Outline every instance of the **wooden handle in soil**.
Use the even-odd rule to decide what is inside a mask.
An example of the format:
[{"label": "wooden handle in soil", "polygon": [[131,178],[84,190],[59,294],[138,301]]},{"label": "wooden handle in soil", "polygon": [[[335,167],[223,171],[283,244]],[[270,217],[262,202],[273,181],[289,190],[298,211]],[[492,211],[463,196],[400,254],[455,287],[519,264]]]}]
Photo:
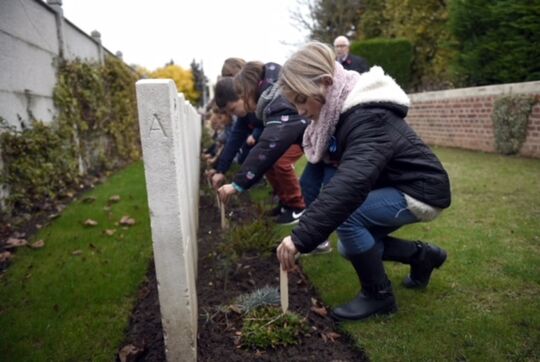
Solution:
[{"label": "wooden handle in soil", "polygon": [[282,266],[280,264],[280,292],[281,306],[283,313],[286,313],[288,309],[289,302],[288,289],[288,272],[283,270]]},{"label": "wooden handle in soil", "polygon": [[225,206],[223,202],[222,203],[219,197],[219,195],[217,192],[217,197],[218,205],[220,209],[221,221],[221,228],[224,230],[228,229],[229,225],[228,218],[227,220]]}]

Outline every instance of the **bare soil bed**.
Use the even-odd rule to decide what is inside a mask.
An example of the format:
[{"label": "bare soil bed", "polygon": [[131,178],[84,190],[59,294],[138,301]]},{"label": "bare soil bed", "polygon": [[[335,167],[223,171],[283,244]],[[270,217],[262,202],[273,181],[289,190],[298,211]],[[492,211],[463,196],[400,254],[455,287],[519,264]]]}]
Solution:
[{"label": "bare soil bed", "polygon": [[[362,351],[354,347],[353,343],[337,329],[334,321],[319,310],[314,311],[320,302],[316,292],[302,272],[292,273],[289,278],[289,288],[290,310],[306,318],[310,328],[309,334],[303,337],[297,345],[265,350],[251,350],[242,348],[239,335],[242,328],[242,315],[235,313],[225,313],[220,311],[220,307],[229,304],[238,296],[266,286],[279,286],[279,273],[278,264],[275,254],[265,257],[258,255],[244,255],[237,261],[234,270],[226,275],[222,272],[213,253],[218,245],[224,241],[224,235],[221,231],[219,213],[214,204],[216,199],[208,195],[203,195],[200,201],[199,259],[197,288],[199,317],[198,334],[198,361],[363,361],[368,359]],[[147,361],[163,361],[165,357],[154,268],[152,263],[149,269],[147,280],[140,290],[138,303],[134,311],[124,345],[132,344],[142,350],[136,360]],[[244,199],[232,212],[231,222],[248,222],[254,217],[255,211],[250,209],[248,201]]]}]

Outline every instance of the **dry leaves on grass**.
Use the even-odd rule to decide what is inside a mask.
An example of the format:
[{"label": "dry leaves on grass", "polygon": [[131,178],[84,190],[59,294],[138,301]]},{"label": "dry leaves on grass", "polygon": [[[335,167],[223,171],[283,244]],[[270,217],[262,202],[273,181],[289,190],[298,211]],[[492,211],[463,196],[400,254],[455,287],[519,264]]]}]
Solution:
[{"label": "dry leaves on grass", "polygon": [[119,224],[125,226],[131,226],[135,224],[135,220],[127,215],[125,215],[120,219]]},{"label": "dry leaves on grass", "polygon": [[98,224],[98,222],[92,219],[88,219],[84,221],[84,226],[93,227],[97,226]]},{"label": "dry leaves on grass", "polygon": [[30,245],[31,247],[31,248],[35,249],[39,249],[44,247],[45,245],[44,240],[39,240],[35,242]]},{"label": "dry leaves on grass", "polygon": [[116,203],[120,201],[121,200],[120,195],[115,195],[111,196],[108,200],[109,203]]},{"label": "dry leaves on grass", "polygon": [[110,236],[114,235],[115,231],[116,233],[116,229],[106,229],[105,231],[104,229],[104,234],[108,235],[106,236]]},{"label": "dry leaves on grass", "polygon": [[4,248],[8,249],[17,248],[22,246],[26,246],[28,243],[26,239],[18,238],[9,238],[4,246]]}]

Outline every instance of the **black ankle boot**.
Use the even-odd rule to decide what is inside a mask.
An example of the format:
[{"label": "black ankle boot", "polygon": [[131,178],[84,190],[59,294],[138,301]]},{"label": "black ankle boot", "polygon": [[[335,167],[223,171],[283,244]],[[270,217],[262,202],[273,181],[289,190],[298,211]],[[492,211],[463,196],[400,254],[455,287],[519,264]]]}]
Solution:
[{"label": "black ankle boot", "polygon": [[447,255],[446,251],[434,245],[432,245],[418,241],[417,243],[418,253],[412,258],[410,263],[411,267],[410,275],[404,279],[403,283],[406,288],[426,288],[429,282],[431,274],[435,268],[439,268],[446,261]]},{"label": "black ankle boot", "polygon": [[382,250],[375,247],[366,252],[349,257],[356,271],[362,286],[362,291],[350,302],[335,308],[332,312],[332,316],[338,320],[361,320],[376,315],[389,314],[397,311],[397,307],[390,282],[385,273],[382,261]]}]

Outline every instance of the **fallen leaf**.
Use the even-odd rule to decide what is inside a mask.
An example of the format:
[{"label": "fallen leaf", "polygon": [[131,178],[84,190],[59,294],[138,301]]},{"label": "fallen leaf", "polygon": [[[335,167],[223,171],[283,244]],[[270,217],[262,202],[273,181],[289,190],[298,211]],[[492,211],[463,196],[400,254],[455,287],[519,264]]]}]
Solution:
[{"label": "fallen leaf", "polygon": [[96,197],[90,196],[84,198],[83,197],[82,202],[85,203],[89,204],[94,202],[95,200],[96,202]]},{"label": "fallen leaf", "polygon": [[341,336],[341,335],[335,332],[329,332],[328,335],[330,338],[335,339],[340,338]]},{"label": "fallen leaf", "polygon": [[31,247],[31,248],[35,249],[39,249],[44,247],[45,245],[44,240],[39,240],[35,242],[30,245]]},{"label": "fallen leaf", "polygon": [[129,226],[136,224],[134,219],[129,217],[128,215],[124,215],[119,221],[120,225]]},{"label": "fallen leaf", "polygon": [[44,226],[40,224],[37,224],[35,225],[38,230],[42,228]]},{"label": "fallen leaf", "polygon": [[94,220],[90,219],[87,219],[84,223],[85,226],[93,227],[98,225],[98,222]]},{"label": "fallen leaf", "polygon": [[328,314],[328,312],[326,308],[325,307],[321,307],[313,306],[309,309],[312,311],[316,314],[322,317],[326,317]]},{"label": "fallen leaf", "polygon": [[0,253],[0,262],[6,262],[12,259],[13,258],[13,254],[12,253],[8,251],[5,251]]},{"label": "fallen leaf", "polygon": [[6,243],[4,247],[7,249],[15,248],[27,245],[27,243],[28,243],[26,239],[14,238],[9,238]]},{"label": "fallen leaf", "polygon": [[66,192],[66,196],[69,198],[73,198],[75,196],[75,192],[71,191],[67,191],[69,192]]},{"label": "fallen leaf", "polygon": [[115,203],[119,202],[121,198],[120,197],[119,195],[114,195],[112,196],[108,199],[109,203]]},{"label": "fallen leaf", "polygon": [[57,213],[52,213],[54,214],[49,215],[49,219],[52,220],[57,218],[61,215]]},{"label": "fallen leaf", "polygon": [[139,300],[142,299],[146,298],[150,293],[151,292],[149,288],[145,287],[143,287],[143,288],[139,290],[138,295]]},{"label": "fallen leaf", "polygon": [[321,332],[321,336],[322,338],[325,343],[328,341],[335,342],[336,339],[341,337],[341,335],[335,332]]},{"label": "fallen leaf", "polygon": [[108,236],[112,236],[116,231],[116,229],[107,229],[103,231],[105,232],[104,233]]},{"label": "fallen leaf", "polygon": [[141,355],[144,350],[135,346],[131,344],[124,346],[120,351],[118,355],[119,358],[121,362],[131,362],[137,360],[138,356]]},{"label": "fallen leaf", "polygon": [[238,314],[242,314],[242,312],[239,306],[237,305],[231,305],[230,304],[229,309],[232,311]]},{"label": "fallen leaf", "polygon": [[22,232],[14,232],[12,236],[14,238],[20,239],[24,239],[26,237],[26,233]]},{"label": "fallen leaf", "polygon": [[74,256],[78,256],[82,254],[82,250],[76,250],[72,252],[73,257]]}]

